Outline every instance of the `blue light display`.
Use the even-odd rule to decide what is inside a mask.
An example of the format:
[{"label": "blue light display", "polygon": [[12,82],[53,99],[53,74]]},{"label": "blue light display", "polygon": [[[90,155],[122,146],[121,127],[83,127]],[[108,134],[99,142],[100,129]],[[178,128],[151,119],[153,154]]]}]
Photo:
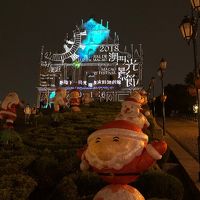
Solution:
[{"label": "blue light display", "polygon": [[102,25],[98,23],[92,18],[85,23],[84,23],[83,27],[86,30],[87,34],[86,38],[82,41],[82,46],[85,48],[79,48],[78,53],[80,59],[86,61],[90,59],[95,53],[97,49],[109,36],[109,34],[110,30]]},{"label": "blue light display", "polygon": [[56,92],[54,91],[52,91],[49,96],[50,99],[54,98],[56,94]]}]

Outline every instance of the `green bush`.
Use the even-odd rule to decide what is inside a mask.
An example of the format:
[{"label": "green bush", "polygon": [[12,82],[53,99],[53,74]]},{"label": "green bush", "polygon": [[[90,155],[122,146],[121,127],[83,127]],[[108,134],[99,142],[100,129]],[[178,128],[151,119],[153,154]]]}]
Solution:
[{"label": "green bush", "polygon": [[77,187],[74,182],[71,178],[66,176],[62,180],[58,185],[55,192],[50,199],[53,200],[77,200],[77,195],[78,197],[77,191]]},{"label": "green bush", "polygon": [[1,177],[0,178],[0,194],[1,200],[23,200],[28,199],[28,198],[30,194],[35,188],[37,185],[37,183],[29,176],[20,174],[16,174],[14,175],[5,175]]},{"label": "green bush", "polygon": [[0,144],[4,147],[2,148],[11,149],[20,149],[24,147],[22,140],[18,133],[12,129],[5,129],[0,132]]},{"label": "green bush", "polygon": [[76,183],[78,190],[78,194],[81,196],[95,195],[96,193],[106,185],[107,185],[96,173],[90,172],[82,172],[76,181]]},{"label": "green bush", "polygon": [[49,155],[45,155],[43,156],[42,156],[38,159],[33,162],[32,166],[30,166],[30,170],[33,176],[37,178],[38,179],[39,187],[42,188],[46,188],[51,187],[54,185],[57,178],[58,173],[59,175],[58,168],[59,164],[58,162],[53,156]]},{"label": "green bush", "polygon": [[133,185],[142,193],[145,198],[167,198],[173,200],[182,200],[183,198],[184,190],[183,185],[180,181],[180,180],[173,176],[163,172],[154,171],[151,171],[144,173]]},{"label": "green bush", "polygon": [[32,163],[35,158],[35,156],[29,155],[23,155],[19,156],[12,156],[8,159],[0,159],[0,176],[3,175],[9,175],[22,172]]}]

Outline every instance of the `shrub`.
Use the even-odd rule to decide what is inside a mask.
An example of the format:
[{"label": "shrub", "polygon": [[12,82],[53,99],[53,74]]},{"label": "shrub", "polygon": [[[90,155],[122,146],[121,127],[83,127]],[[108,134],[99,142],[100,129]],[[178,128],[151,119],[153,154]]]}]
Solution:
[{"label": "shrub", "polygon": [[53,200],[70,200],[68,199],[73,200],[77,200],[77,188],[74,182],[70,177],[67,176],[62,179],[62,180],[58,185],[55,192],[50,199]]},{"label": "shrub", "polygon": [[35,156],[30,155],[26,155],[22,156],[22,155],[20,156],[13,156],[9,159],[1,159],[0,166],[0,176],[5,174],[9,175],[13,174],[18,173],[25,169],[32,163],[35,158]]},{"label": "shrub", "polygon": [[28,198],[30,194],[34,189],[37,185],[37,183],[29,176],[20,174],[16,174],[14,175],[5,175],[1,177],[0,178],[0,194],[1,200],[22,200],[28,199]]},{"label": "shrub", "polygon": [[106,183],[102,181],[102,180],[96,173],[90,172],[82,172],[79,177],[76,181],[76,183],[78,190],[79,195],[82,196],[94,195],[102,188],[106,185],[107,185]]},{"label": "shrub", "polygon": [[39,187],[44,188],[42,187],[47,188],[52,186],[55,184],[55,180],[57,176],[58,172],[58,162],[53,156],[49,155],[46,155],[42,156],[37,160],[34,161],[30,169],[34,176],[38,178],[39,178]]},{"label": "shrub", "polygon": [[0,136],[0,142],[3,147],[7,149],[19,149],[24,147],[22,146],[24,146],[21,138],[17,132],[12,129],[3,129],[5,130],[1,131]]},{"label": "shrub", "polygon": [[143,174],[134,184],[135,187],[143,194],[145,198],[167,198],[173,200],[182,200],[183,198],[184,189],[182,184],[180,181],[180,180],[173,176],[163,172],[154,171],[150,171]]}]

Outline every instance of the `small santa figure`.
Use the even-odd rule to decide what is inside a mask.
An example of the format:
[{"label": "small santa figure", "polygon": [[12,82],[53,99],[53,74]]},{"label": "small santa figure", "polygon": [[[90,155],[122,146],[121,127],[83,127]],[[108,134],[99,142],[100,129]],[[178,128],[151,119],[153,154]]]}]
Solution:
[{"label": "small santa figure", "polygon": [[25,124],[29,124],[30,122],[31,110],[32,110],[29,104],[27,104],[24,109],[25,119]]},{"label": "small santa figure", "polygon": [[149,125],[149,123],[147,119],[141,112],[141,105],[143,104],[144,100],[140,94],[136,91],[134,91],[131,95],[122,102],[122,106],[120,114],[116,117],[116,120],[126,120],[131,122],[135,124],[137,124],[138,127],[142,129],[146,129]]},{"label": "small santa figure", "polygon": [[71,90],[70,95],[70,106],[72,111],[74,112],[78,112],[82,111],[80,109],[81,98],[80,100],[80,94],[79,90],[75,89],[73,90]]},{"label": "small santa figure", "polygon": [[147,117],[151,115],[150,109],[148,105],[148,93],[143,89],[138,91],[141,96],[141,97],[143,100],[142,105],[141,103],[141,108],[140,112],[142,113]]},{"label": "small santa figure", "polygon": [[1,104],[0,113],[0,120],[6,120],[6,128],[13,128],[13,124],[17,117],[16,112],[16,106],[20,104],[20,101],[18,96],[16,92],[10,92],[4,99]]},{"label": "small santa figure", "polygon": [[62,88],[59,88],[56,90],[56,94],[54,100],[54,112],[59,112],[61,108],[66,106],[67,102],[66,99],[67,93],[66,89]]},{"label": "small santa figure", "polygon": [[148,136],[142,132],[141,128],[134,124],[126,120],[115,120],[111,122],[104,125],[98,130],[92,133],[88,138],[87,142],[88,146],[81,156],[82,161],[80,167],[83,171],[90,167],[102,177],[106,182],[114,184],[127,184],[131,182],[136,180],[142,172],[146,171],[149,167],[153,165],[155,161],[161,159],[167,148],[167,144],[163,141],[155,141],[149,144],[148,143]]},{"label": "small santa figure", "polygon": [[85,92],[84,94],[83,92],[82,100],[82,104],[87,106],[91,105],[89,104],[93,102],[93,98],[92,98],[90,93],[89,92]]}]

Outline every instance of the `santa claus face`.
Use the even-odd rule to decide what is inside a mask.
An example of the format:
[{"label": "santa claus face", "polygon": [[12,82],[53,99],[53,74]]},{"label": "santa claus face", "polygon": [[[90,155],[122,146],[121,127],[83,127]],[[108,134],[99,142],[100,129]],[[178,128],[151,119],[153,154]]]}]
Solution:
[{"label": "santa claus face", "polygon": [[72,91],[70,95],[72,99],[73,98],[79,98],[80,97],[80,93],[77,91]]},{"label": "santa claus face", "polygon": [[115,135],[114,134],[110,135],[107,135],[99,136],[91,138],[89,142],[88,143],[88,147],[85,153],[86,158],[90,164],[92,166],[98,169],[109,169],[113,168],[114,169],[119,170],[124,166],[133,160],[135,157],[140,155],[144,147],[145,143],[144,141],[133,138],[129,136],[121,136],[118,134]]},{"label": "santa claus face", "polygon": [[142,95],[143,100],[142,105],[142,106],[147,104],[148,102],[147,95]]},{"label": "santa claus face", "polygon": [[139,113],[140,106],[139,105],[134,103],[135,102],[125,101],[122,103],[121,113],[126,114],[130,113],[137,114]]}]

